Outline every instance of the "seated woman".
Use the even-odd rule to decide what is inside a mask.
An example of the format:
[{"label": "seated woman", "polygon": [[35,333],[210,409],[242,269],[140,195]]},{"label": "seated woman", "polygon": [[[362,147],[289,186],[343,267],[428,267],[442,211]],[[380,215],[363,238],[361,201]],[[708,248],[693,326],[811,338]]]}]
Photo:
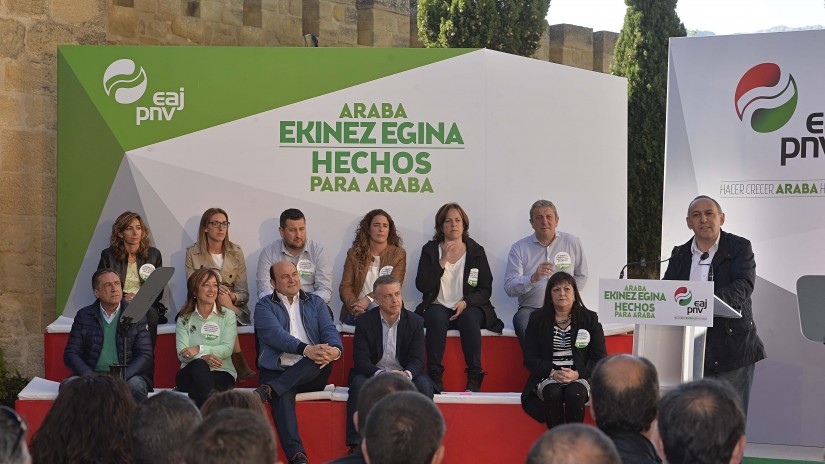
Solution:
[{"label": "seated woman", "polygon": [[[198,242],[187,248],[185,263],[186,275],[188,279],[196,269],[208,268],[218,271],[218,279],[219,287],[217,301],[222,307],[229,309],[234,313],[239,324],[244,325],[251,324],[250,311],[247,306],[249,296],[245,258],[240,246],[230,241],[228,237],[229,220],[226,211],[220,208],[209,208],[203,214],[200,221]],[[250,368],[243,356],[239,342],[236,340],[232,356],[232,361],[238,372],[238,382],[255,376],[255,372]]]},{"label": "seated woman", "polygon": [[445,349],[447,330],[456,328],[460,331],[462,347],[467,368],[466,391],[479,392],[484,375],[481,364],[481,328],[501,333],[504,323],[498,319],[490,301],[493,279],[484,248],[469,237],[469,220],[465,211],[456,203],[447,203],[440,208],[435,217],[435,236],[423,246],[416,279],[416,286],[423,295],[423,300],[415,312],[425,318],[428,373],[438,391],[444,391],[442,361]]},{"label": "seated woman", "polygon": [[182,365],[176,376],[176,389],[187,393],[199,408],[211,392],[227,390],[234,384],[237,375],[231,357],[237,338],[237,326],[235,313],[216,303],[219,291],[219,276],[217,271],[207,268],[202,268],[193,272],[187,282],[187,297],[186,302],[180,313],[176,326],[176,349]]},{"label": "seated woman", "polygon": [[372,290],[374,281],[380,276],[390,274],[403,283],[406,270],[406,253],[402,246],[402,240],[397,233],[394,222],[388,213],[380,209],[375,209],[366,214],[357,227],[352,246],[347,252],[342,279],[339,288],[340,298],[344,304],[340,316],[340,320],[351,325],[355,325],[355,319],[369,309],[376,306],[374,302],[375,296]]},{"label": "seated woman", "polygon": [[[151,246],[148,227],[138,213],[127,211],[118,216],[113,225],[110,240],[110,247],[105,249],[101,253],[98,269],[110,268],[116,271],[120,279],[123,293],[123,299],[126,303],[130,303],[148,276],[156,268],[162,266],[162,256],[159,250]],[[157,298],[151,309],[146,314],[152,347],[156,345],[157,327],[160,316],[164,316],[166,309],[160,302],[162,292]]]},{"label": "seated woman", "polygon": [[564,423],[583,422],[590,389],[588,380],[597,362],[607,356],[604,333],[596,313],[589,310],[583,305],[574,277],[559,270],[548,279],[543,307],[531,315],[526,329],[523,349],[525,366],[531,373],[521,396],[523,408],[530,416],[551,428]]}]

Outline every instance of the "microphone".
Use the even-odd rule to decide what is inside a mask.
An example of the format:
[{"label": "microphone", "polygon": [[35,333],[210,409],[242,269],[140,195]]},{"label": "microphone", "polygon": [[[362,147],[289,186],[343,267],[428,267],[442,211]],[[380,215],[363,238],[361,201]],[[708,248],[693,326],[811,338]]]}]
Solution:
[{"label": "microphone", "polygon": [[648,264],[662,263],[667,262],[680,251],[681,247],[676,245],[671,252],[671,256],[663,260],[656,261],[656,260],[632,262],[625,264],[621,270],[619,275],[619,279],[624,279],[624,273],[627,268],[632,265],[634,266],[639,265],[644,266]]},{"label": "microphone", "polygon": [[714,280],[713,275],[713,270],[712,263],[703,263],[701,262],[709,258],[709,252],[703,252],[701,256],[700,255],[699,263],[697,263],[701,266],[709,266],[708,275],[708,281],[712,281]]}]

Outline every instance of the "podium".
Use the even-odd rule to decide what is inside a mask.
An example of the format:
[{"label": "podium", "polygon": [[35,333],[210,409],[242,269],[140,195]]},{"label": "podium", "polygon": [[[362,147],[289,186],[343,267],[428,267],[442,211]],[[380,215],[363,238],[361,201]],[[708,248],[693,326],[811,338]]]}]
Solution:
[{"label": "podium", "polygon": [[741,317],[740,313],[714,295],[714,283],[708,281],[654,280],[628,279],[599,279],[599,318],[603,322],[635,323],[633,354],[649,359],[656,366],[661,387],[666,390],[683,383],[702,378],[707,327],[713,327],[713,317]]}]

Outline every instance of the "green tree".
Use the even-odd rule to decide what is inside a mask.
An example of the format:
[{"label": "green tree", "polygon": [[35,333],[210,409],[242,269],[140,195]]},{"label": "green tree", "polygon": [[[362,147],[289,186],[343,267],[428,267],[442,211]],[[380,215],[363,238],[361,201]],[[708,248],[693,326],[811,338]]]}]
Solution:
[{"label": "green tree", "polygon": [[525,56],[531,56],[538,47],[538,42],[547,25],[545,19],[551,0],[419,0],[417,18],[419,36],[427,48],[485,48]]},{"label": "green tree", "polygon": [[[626,77],[628,81],[628,240],[627,248],[628,261],[658,260],[661,252],[661,238],[667,74],[668,66],[668,42],[670,37],[684,37],[687,31],[675,12],[677,0],[625,0],[627,10],[624,22],[614,53],[614,63],[611,68],[611,74]],[[659,278],[659,265],[631,269],[633,276]]]}]

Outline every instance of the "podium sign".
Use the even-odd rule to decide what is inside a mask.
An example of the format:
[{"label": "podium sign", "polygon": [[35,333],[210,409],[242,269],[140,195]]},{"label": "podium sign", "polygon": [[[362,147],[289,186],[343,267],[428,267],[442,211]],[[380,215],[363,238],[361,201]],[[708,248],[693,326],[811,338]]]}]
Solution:
[{"label": "podium sign", "polygon": [[687,326],[712,327],[714,314],[714,283],[707,281],[688,281],[625,279],[599,279],[599,297],[598,314],[601,322],[609,322],[654,325]]}]

